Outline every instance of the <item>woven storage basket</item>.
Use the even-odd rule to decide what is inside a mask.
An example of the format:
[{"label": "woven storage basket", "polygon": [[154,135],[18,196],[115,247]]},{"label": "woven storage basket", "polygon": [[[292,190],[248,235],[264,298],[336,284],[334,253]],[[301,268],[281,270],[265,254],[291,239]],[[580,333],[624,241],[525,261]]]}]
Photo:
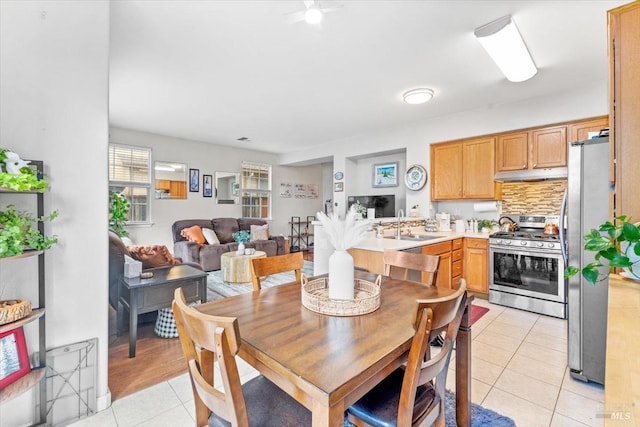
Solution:
[{"label": "woven storage basket", "polygon": [[28,316],[32,313],[32,309],[30,301],[16,299],[18,300],[0,300],[0,325],[1,325],[13,322]]},{"label": "woven storage basket", "polygon": [[328,297],[328,281],[327,277],[309,280],[303,274],[302,279],[302,289],[301,296],[303,306],[312,311],[322,314],[337,316],[352,316],[361,315],[373,312],[379,308],[381,303],[380,290],[381,276],[378,276],[374,282],[367,281],[362,279],[355,279],[354,284],[354,299],[350,300],[332,299]]}]

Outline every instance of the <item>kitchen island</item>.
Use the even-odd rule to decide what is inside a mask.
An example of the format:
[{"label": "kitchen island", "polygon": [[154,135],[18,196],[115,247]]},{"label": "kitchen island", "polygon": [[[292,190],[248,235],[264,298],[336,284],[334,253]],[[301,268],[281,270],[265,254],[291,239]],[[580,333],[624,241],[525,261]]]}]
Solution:
[{"label": "kitchen island", "polygon": [[[483,296],[488,293],[488,241],[489,233],[469,232],[426,232],[423,227],[413,227],[405,229],[400,239],[395,238],[397,232],[391,233],[389,229],[384,237],[376,237],[376,231],[370,231],[367,237],[357,245],[349,250],[354,259],[355,266],[373,273],[382,274],[384,270],[382,255],[385,249],[399,250],[440,256],[440,265],[438,271],[437,286],[455,288],[460,277],[465,277],[469,288]],[[315,243],[314,248],[314,275],[324,274],[328,273],[328,260],[333,250],[323,230],[320,222],[314,222]],[[412,280],[421,280],[418,276]],[[464,252],[463,247],[469,249]]]}]

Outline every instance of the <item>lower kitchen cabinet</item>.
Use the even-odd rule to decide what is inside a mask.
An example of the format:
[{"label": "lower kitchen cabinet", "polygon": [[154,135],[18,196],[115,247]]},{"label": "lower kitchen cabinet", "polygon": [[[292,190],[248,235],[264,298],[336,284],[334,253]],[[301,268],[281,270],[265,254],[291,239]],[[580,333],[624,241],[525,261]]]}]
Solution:
[{"label": "lower kitchen cabinet", "polygon": [[357,268],[363,269],[375,274],[384,274],[383,252],[372,251],[361,249],[352,248],[347,251],[352,255],[354,262],[354,266]]},{"label": "lower kitchen cabinet", "polygon": [[452,263],[451,274],[451,287],[455,289],[459,288],[459,282],[463,275],[463,238],[452,240],[451,263]]},{"label": "lower kitchen cabinet", "polygon": [[468,290],[484,294],[488,294],[488,239],[464,238],[464,259],[463,263],[464,269],[464,276],[466,280]]},{"label": "lower kitchen cabinet", "polygon": [[[446,242],[431,244],[422,247],[421,253],[428,255],[436,255],[440,256],[435,286],[446,288],[451,288],[452,266],[452,254],[451,252],[452,244],[451,240]],[[426,281],[426,277],[421,280]]]}]

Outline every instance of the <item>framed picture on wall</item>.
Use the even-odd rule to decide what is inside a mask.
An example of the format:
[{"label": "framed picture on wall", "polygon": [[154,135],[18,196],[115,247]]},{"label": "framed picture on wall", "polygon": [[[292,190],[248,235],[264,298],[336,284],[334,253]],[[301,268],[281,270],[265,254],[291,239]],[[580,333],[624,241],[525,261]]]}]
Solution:
[{"label": "framed picture on wall", "polygon": [[26,343],[23,328],[21,327],[5,332],[0,332],[0,353],[3,363],[0,363],[0,389],[2,389],[25,375],[31,371]]},{"label": "framed picture on wall", "polygon": [[204,174],[203,177],[203,197],[212,197],[212,175],[208,175]]},{"label": "framed picture on wall", "polygon": [[399,185],[398,176],[398,162],[387,162],[389,163],[375,164],[373,166],[373,172],[372,170],[373,180],[372,185],[374,188],[385,187],[395,187]]},{"label": "framed picture on wall", "polygon": [[189,169],[189,191],[192,192],[199,192],[199,169]]}]

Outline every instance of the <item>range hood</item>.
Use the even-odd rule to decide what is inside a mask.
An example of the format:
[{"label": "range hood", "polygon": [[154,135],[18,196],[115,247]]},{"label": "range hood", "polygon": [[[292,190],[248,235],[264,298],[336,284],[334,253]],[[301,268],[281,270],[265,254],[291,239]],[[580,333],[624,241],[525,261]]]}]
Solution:
[{"label": "range hood", "polygon": [[499,172],[495,174],[494,181],[501,182],[537,181],[567,179],[568,173],[567,167],[560,167],[556,168],[537,169],[525,170],[519,170]]}]

